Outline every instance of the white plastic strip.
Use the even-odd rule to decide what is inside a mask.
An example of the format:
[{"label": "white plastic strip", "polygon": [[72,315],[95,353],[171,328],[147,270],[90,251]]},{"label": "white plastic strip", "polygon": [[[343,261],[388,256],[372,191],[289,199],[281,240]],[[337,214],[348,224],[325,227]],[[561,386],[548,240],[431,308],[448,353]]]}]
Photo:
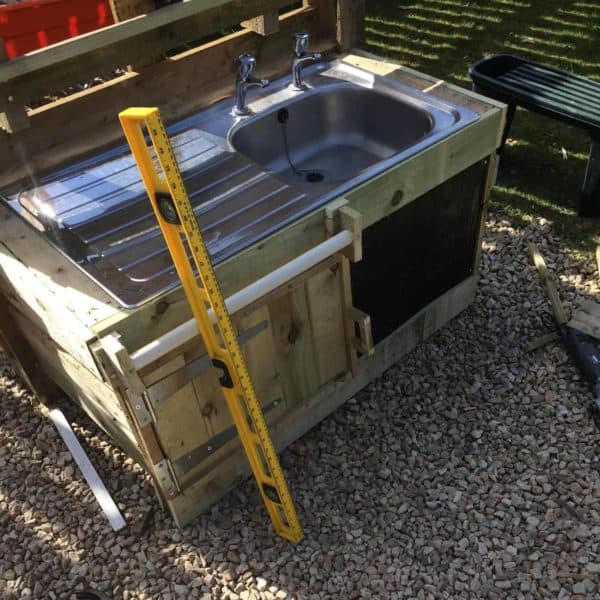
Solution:
[{"label": "white plastic strip", "polygon": [[[349,231],[344,230],[242,289],[226,299],[225,303],[230,314],[235,313],[319,263],[352,243],[352,235]],[[139,349],[130,356],[136,370],[139,370],[198,335],[197,325],[194,319],[190,319],[162,336]],[[210,311],[211,320],[215,321],[212,311]]]},{"label": "white plastic strip", "polygon": [[53,409],[49,412],[49,416],[70,451],[107,518],[114,531],[118,531],[124,527],[126,523],[119,510],[89,459],[60,409]]}]

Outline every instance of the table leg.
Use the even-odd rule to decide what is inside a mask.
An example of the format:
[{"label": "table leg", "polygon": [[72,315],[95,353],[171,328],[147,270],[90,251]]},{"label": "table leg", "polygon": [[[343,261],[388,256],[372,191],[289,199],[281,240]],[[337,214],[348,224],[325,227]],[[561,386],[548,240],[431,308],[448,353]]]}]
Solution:
[{"label": "table leg", "polygon": [[583,187],[583,193],[580,205],[579,215],[583,217],[600,217],[600,140],[592,139],[588,162]]}]

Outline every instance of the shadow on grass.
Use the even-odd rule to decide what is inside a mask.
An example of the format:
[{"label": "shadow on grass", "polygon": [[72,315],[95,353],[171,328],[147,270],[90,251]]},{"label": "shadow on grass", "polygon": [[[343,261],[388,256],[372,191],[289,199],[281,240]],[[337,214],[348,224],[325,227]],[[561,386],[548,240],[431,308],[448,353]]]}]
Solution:
[{"label": "shadow on grass", "polygon": [[[483,5],[463,0],[370,0],[367,4],[366,47],[369,51],[465,87],[471,87],[467,72],[470,65],[484,55],[503,52],[518,54],[583,76],[600,79],[600,2],[580,0],[490,0]],[[497,209],[501,208],[513,216],[542,216],[552,220],[565,237],[565,243],[576,250],[587,252],[600,241],[600,221],[579,219],[577,209],[589,147],[589,138],[586,132],[519,109],[511,131],[512,145],[506,148],[502,160],[497,189],[492,199]]]}]

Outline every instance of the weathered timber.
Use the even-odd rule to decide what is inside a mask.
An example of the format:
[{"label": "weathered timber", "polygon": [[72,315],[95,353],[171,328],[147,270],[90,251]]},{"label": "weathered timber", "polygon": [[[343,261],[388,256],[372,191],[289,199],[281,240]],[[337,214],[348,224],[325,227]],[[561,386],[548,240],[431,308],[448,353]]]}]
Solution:
[{"label": "weathered timber", "polygon": [[[6,102],[3,111],[0,111],[0,129],[8,133],[14,133],[20,131],[29,127],[29,121],[24,106],[20,106],[7,98],[8,102]],[[3,63],[7,63],[8,59],[2,38],[0,38],[0,69]]]},{"label": "weathered timber", "polygon": [[568,319],[567,315],[559,295],[556,285],[549,272],[545,261],[536,244],[530,242],[528,245],[530,255],[537,270],[542,284],[543,284],[552,307],[554,317],[558,325],[561,326],[567,323]]}]

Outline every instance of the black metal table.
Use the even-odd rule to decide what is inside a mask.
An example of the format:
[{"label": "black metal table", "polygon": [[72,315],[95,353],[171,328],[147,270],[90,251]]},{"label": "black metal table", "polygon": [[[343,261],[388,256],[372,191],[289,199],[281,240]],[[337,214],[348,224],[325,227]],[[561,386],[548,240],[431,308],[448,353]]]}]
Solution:
[{"label": "black metal table", "polygon": [[508,136],[517,105],[588,131],[591,137],[591,146],[583,188],[583,196],[579,212],[580,216],[591,216],[600,217],[600,82],[598,82],[516,56],[505,54],[499,54],[484,58],[473,64],[469,70],[469,74],[474,83],[474,90],[485,95],[507,103],[508,107],[507,119],[502,142],[502,148]]}]

